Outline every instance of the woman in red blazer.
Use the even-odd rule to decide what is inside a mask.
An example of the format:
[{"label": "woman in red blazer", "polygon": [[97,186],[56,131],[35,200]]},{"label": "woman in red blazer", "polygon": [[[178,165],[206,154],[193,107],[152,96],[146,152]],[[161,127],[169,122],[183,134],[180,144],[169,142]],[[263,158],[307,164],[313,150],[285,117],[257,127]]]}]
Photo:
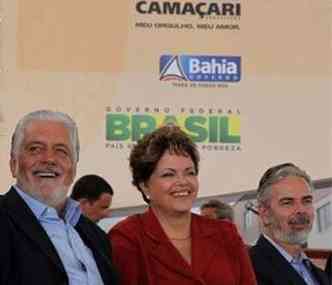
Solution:
[{"label": "woman in red blazer", "polygon": [[166,125],[147,135],[134,146],[130,155],[130,165],[133,176],[133,183],[142,194],[143,198],[150,206],[146,212],[129,217],[112,228],[109,235],[113,249],[114,262],[120,273],[123,285],[241,285],[255,285],[256,282],[246,248],[232,223],[225,221],[208,219],[191,213],[191,209],[198,192],[199,155],[196,146],[189,137],[179,128],[173,125]]}]

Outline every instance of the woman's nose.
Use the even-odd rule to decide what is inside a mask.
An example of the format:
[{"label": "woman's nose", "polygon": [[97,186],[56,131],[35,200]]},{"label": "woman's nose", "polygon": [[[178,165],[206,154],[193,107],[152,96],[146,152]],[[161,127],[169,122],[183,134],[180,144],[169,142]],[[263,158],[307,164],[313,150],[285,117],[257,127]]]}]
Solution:
[{"label": "woman's nose", "polygon": [[181,174],[179,174],[175,177],[177,177],[177,182],[182,184],[187,183],[187,179],[185,175]]}]

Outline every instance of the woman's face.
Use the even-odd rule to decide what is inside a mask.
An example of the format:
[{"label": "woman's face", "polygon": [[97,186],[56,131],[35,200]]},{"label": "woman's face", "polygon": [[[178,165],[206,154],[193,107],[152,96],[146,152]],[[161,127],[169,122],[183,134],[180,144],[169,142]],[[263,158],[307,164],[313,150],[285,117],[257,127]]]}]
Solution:
[{"label": "woman's face", "polygon": [[198,179],[194,164],[190,156],[186,156],[174,154],[170,154],[167,150],[157,164],[156,167],[151,176],[143,188],[145,193],[151,200],[150,205],[155,209],[167,213],[172,214],[188,212],[192,209],[193,202],[197,195],[198,189]]}]

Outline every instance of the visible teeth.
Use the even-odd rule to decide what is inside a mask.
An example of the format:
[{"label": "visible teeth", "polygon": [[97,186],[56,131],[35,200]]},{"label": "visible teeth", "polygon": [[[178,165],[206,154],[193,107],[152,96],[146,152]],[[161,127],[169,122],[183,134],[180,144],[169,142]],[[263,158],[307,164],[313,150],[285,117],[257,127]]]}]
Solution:
[{"label": "visible teeth", "polygon": [[176,196],[185,196],[189,195],[189,191],[184,191],[182,192],[177,192],[172,195]]},{"label": "visible teeth", "polygon": [[56,177],[56,174],[53,172],[39,172],[35,174],[38,176],[41,177]]}]

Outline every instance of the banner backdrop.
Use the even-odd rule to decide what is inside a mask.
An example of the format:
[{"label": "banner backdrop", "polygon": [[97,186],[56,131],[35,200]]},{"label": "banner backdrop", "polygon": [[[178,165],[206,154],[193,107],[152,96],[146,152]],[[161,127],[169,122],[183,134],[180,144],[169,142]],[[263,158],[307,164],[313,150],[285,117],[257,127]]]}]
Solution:
[{"label": "banner backdrop", "polygon": [[332,80],[331,15],[331,1],[322,0],[310,1],[243,1],[239,0],[155,1],[126,0],[116,1],[103,0],[93,1],[71,0],[1,0],[1,45],[0,102],[1,191],[5,192],[13,181],[10,177],[8,162],[10,137],[17,120],[25,113],[44,107],[68,112],[78,123],[81,139],[82,151],[78,169],[78,176],[91,173],[99,174],[109,181],[115,189],[114,207],[132,206],[142,204],[142,199],[132,186],[128,162],[129,151],[138,138],[166,122],[176,122],[197,142],[201,155],[200,196],[216,195],[254,189],[262,172],[268,167],[279,162],[293,161],[308,171],[314,179],[330,177],[332,172],[331,100]]}]

